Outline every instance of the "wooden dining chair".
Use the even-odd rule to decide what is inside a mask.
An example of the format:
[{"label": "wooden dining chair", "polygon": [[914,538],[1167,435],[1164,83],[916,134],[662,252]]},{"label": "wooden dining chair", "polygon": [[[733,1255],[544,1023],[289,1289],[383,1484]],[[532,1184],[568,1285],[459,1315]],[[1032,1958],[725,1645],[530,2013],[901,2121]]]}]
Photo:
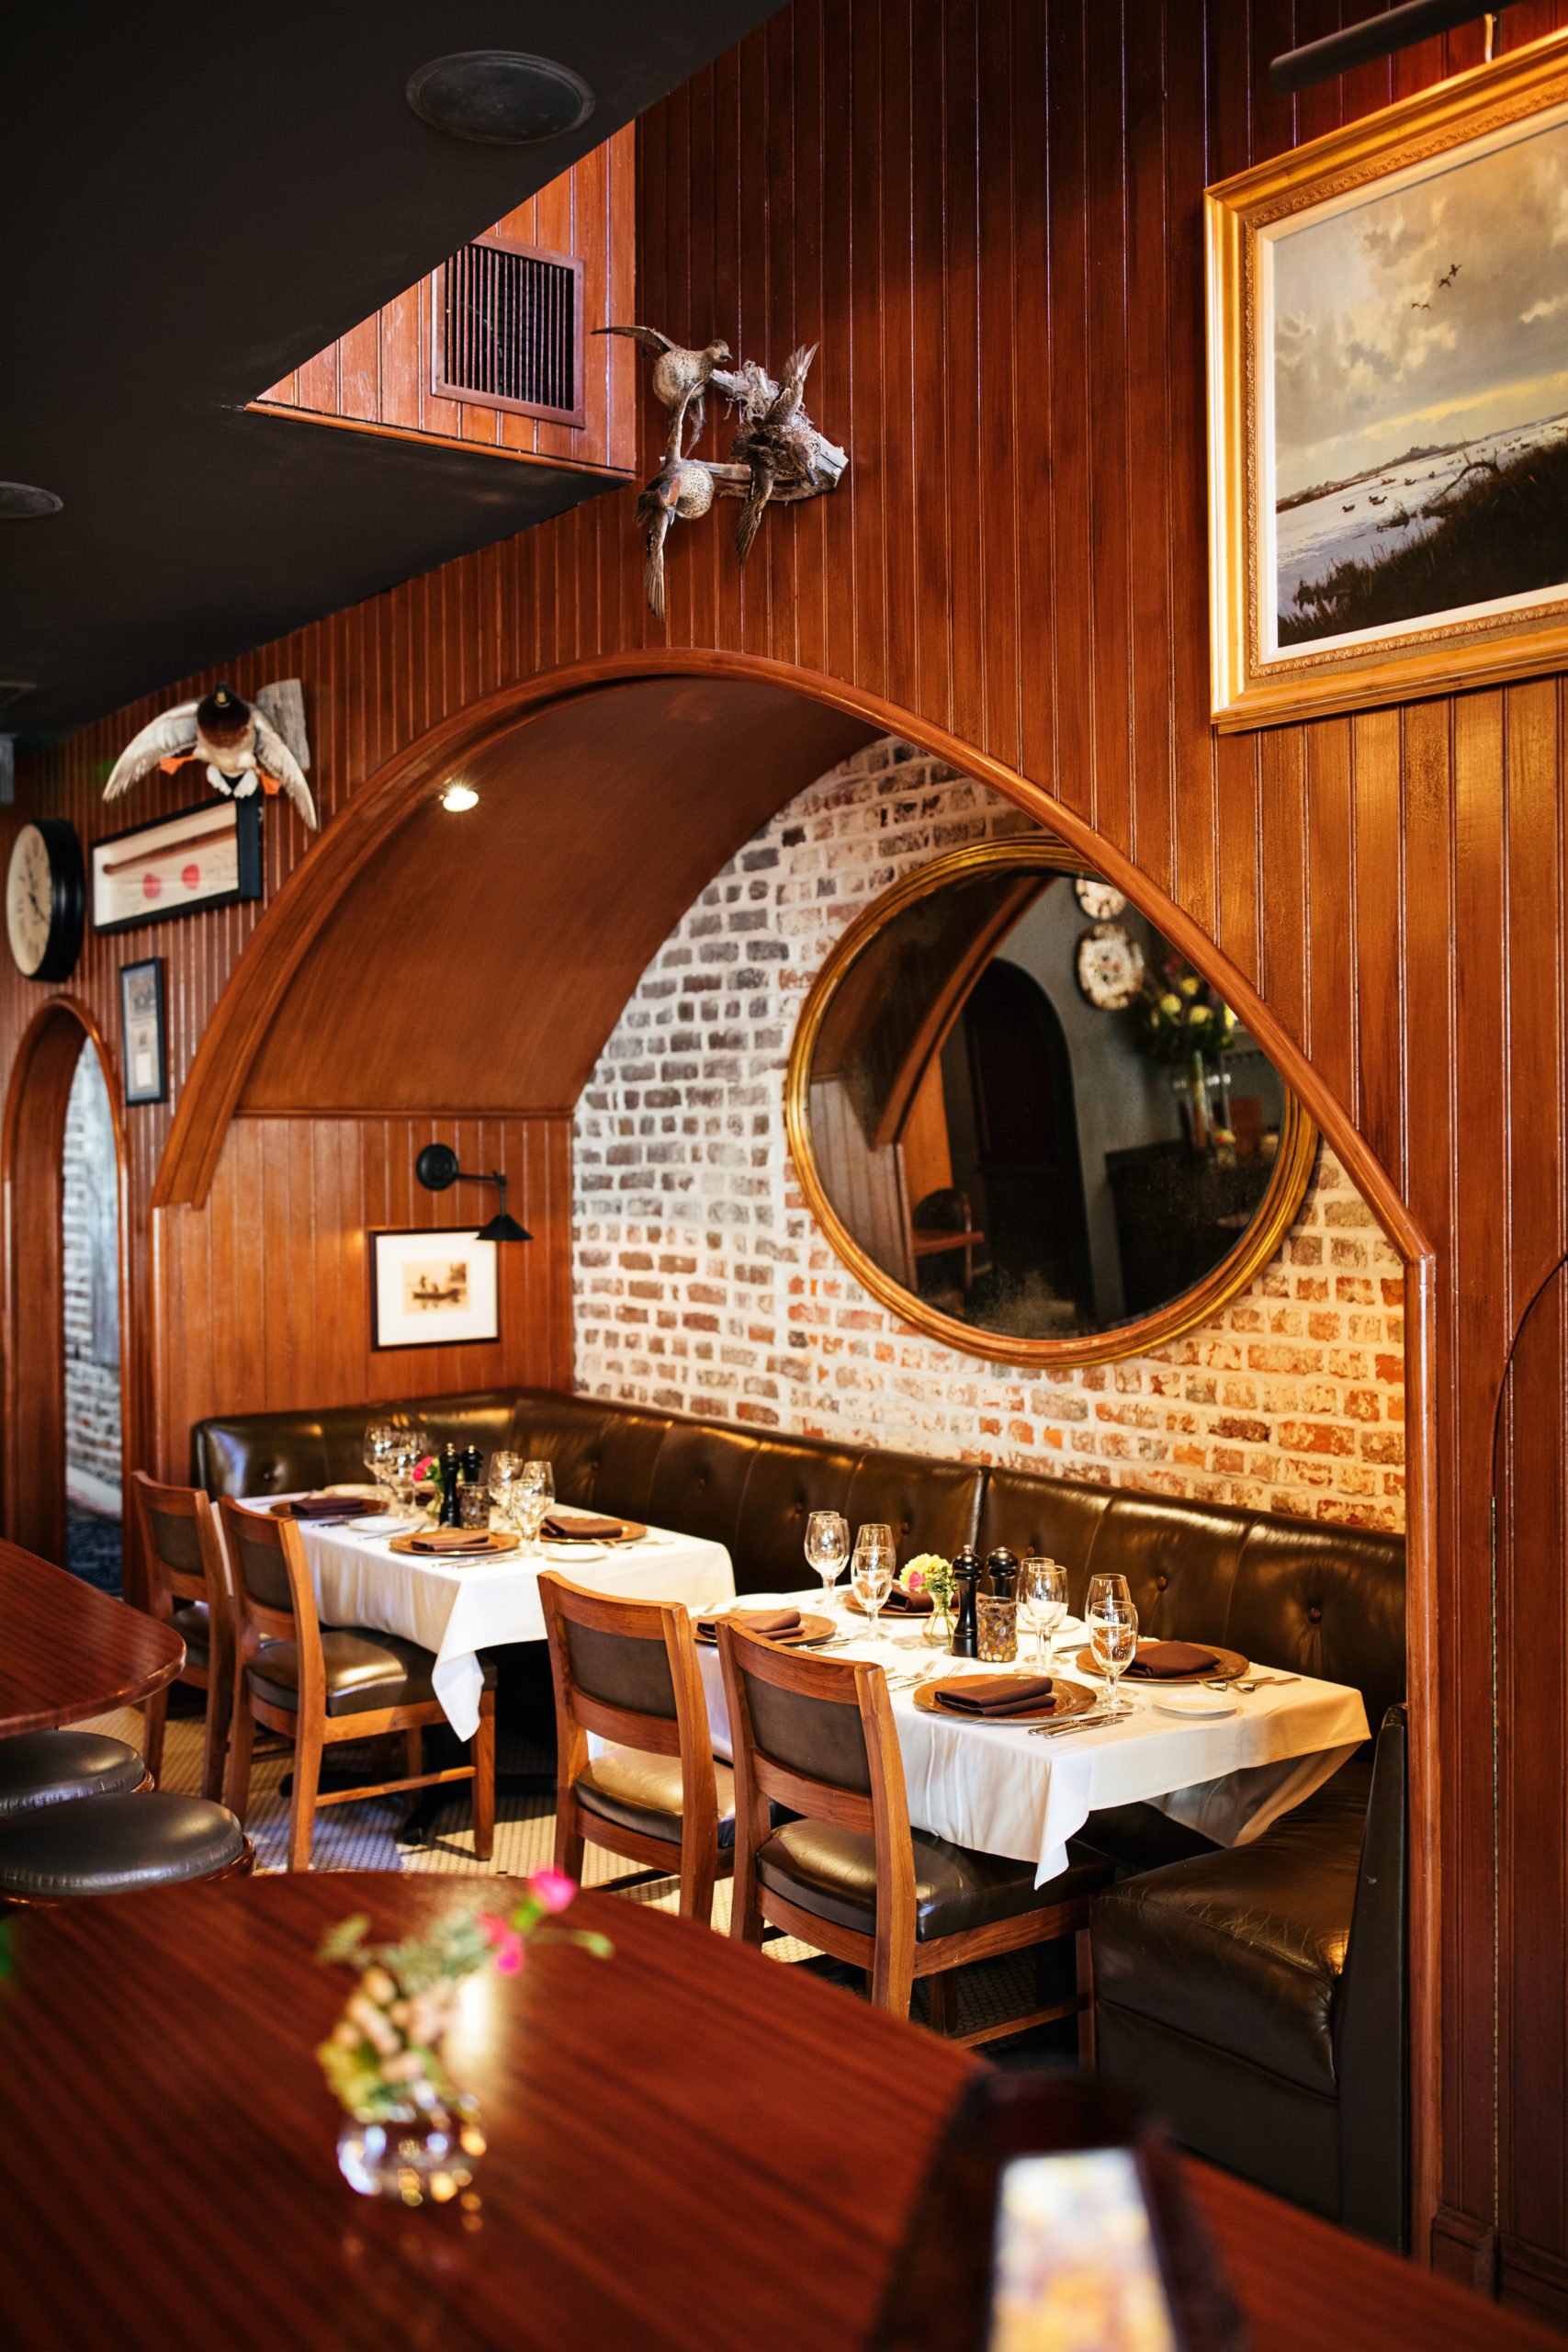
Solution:
[{"label": "wooden dining chair", "polygon": [[[680,1915],[710,1923],[715,1881],[733,1870],[734,1786],[731,1770],[712,1756],[707,1710],[689,1613],[683,1605],[615,1599],[581,1588],[547,1570],[538,1579],[555,1690],[558,1757],[555,1869],[580,1880],[585,1840],[649,1867],[680,1874]],[[590,1733],[615,1744],[591,1760]]]},{"label": "wooden dining chair", "polygon": [[[487,1664],[470,1763],[430,1772],[421,1770],[422,1729],[448,1720],[433,1687],[434,1655],[409,1641],[371,1628],[321,1628],[302,1538],[296,1521],[250,1510],[224,1497],[221,1509],[235,1598],[237,1643],[234,1707],[224,1797],[243,1824],[247,1811],[254,1733],[258,1723],[292,1739],[294,1754],[288,1869],[310,1869],[315,1808],[466,1780],[472,1781],[475,1854],[488,1860],[493,1848],[495,1674]],[[322,1752],[333,1745],[404,1733],[407,1774],[398,1779],[341,1790],[320,1790]]]},{"label": "wooden dining chair", "polygon": [[[731,1723],[737,1806],[732,1936],[760,1945],[768,1923],[867,1972],[874,2005],[908,2018],[915,1978],[931,1978],[930,2020],[933,2030],[972,2046],[1076,2013],[1080,2060],[1093,2064],[1093,2012],[1089,1936],[1091,1899],[1112,1880],[1111,1866],[1096,1857],[1071,1860],[1066,1870],[1037,1889],[1034,1863],[967,1849],[910,1825],[901,1756],[884,1670],[871,1662],[829,1659],[783,1650],[720,1618],[716,1632]],[[1021,2015],[964,2033],[955,2033],[953,1972],[964,1965],[1070,1936],[1075,1938],[1075,1991]],[[771,1803],[803,1816],[773,1826]]]},{"label": "wooden dining chair", "polygon": [[[207,1696],[201,1794],[211,1801],[221,1794],[233,1700],[234,1606],[216,1517],[208,1496],[198,1488],[159,1485],[138,1469],[131,1475],[131,1488],[147,1565],[149,1613],[174,1626],[186,1643],[186,1661],[177,1679],[203,1690]],[[152,1694],[144,1703],[144,1754],[154,1785],[160,1783],[167,1706],[167,1687]]]}]

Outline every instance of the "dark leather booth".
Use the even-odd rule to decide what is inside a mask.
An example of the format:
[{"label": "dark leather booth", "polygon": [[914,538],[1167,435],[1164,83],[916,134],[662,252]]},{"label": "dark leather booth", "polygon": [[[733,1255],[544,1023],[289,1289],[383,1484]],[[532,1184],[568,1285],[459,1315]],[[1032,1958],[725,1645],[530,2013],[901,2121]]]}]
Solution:
[{"label": "dark leather booth", "polygon": [[260,1496],[365,1477],[360,1448],[367,1420],[400,1408],[423,1419],[434,1440],[551,1457],[559,1498],[717,1540],[728,1549],[741,1593],[809,1586],[802,1542],[812,1510],[891,1523],[899,1551],[1040,1550],[1066,1565],[1075,1608],[1089,1572],[1111,1567],[1128,1575],[1145,1633],[1221,1642],[1262,1665],[1358,1686],[1378,1741],[1253,1844],[1224,1850],[1147,1804],[1092,1815],[1081,1837],[1115,1866],[1119,1883],[1097,1900],[1093,1935],[1101,2071],[1143,2091],[1186,2144],[1317,2211],[1391,2245],[1404,2244],[1406,2197],[1404,1554],[1397,1537],[942,1459],[707,1423],[672,1413],[542,1390],[509,1389],[332,1409],[210,1419],[193,1430],[192,1477],[212,1495]]}]

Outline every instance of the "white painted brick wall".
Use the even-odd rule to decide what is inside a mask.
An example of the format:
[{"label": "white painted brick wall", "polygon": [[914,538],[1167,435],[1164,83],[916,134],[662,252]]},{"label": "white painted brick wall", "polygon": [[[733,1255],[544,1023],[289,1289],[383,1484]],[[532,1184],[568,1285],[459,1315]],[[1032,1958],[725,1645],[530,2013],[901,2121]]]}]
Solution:
[{"label": "white painted brick wall", "polygon": [[[118,1365],[102,1362],[118,1318],[116,1163],[110,1110],[96,1051],[88,1045],[80,1058],[68,1103],[63,1158],[62,1247],[65,1316],[66,1458],[69,1468],[83,1470],[118,1490],[120,1478],[120,1387]],[[95,1284],[100,1293],[95,1332]]]},{"label": "white painted brick wall", "polygon": [[872,1300],[836,1261],[798,1190],[785,1144],[782,1087],[795,1021],[823,956],[864,905],[904,873],[962,843],[1035,830],[1010,802],[897,740],[886,738],[809,787],[756,835],[689,910],[643,975],[583,1093],[576,1114],[574,1237],[578,1387],[583,1392],[728,1420],[1396,1531],[1404,1526],[1403,1294],[1401,1261],[1326,1149],[1297,1227],[1250,1290],[1210,1324],[1154,1354],[1100,1368],[1023,1374],[942,1348]]}]

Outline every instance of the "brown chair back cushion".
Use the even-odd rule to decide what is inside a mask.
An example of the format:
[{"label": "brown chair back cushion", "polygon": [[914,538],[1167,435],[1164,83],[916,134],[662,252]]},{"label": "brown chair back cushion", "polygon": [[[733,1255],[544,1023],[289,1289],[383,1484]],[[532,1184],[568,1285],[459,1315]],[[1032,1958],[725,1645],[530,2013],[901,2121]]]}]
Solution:
[{"label": "brown chair back cushion", "polygon": [[265,1608],[291,1613],[294,1606],[286,1561],[278,1545],[231,1525],[227,1532],[236,1577],[252,1599]]},{"label": "brown chair back cushion", "polygon": [[205,1566],[200,1548],[199,1531],[195,1518],[175,1515],[147,1504],[146,1515],[160,1562],[176,1574],[204,1577]]},{"label": "brown chair back cushion", "polygon": [[649,1639],[592,1628],[563,1617],[562,1623],[574,1683],[586,1695],[627,1712],[675,1721],[677,1709],[668,1654],[662,1638]]},{"label": "brown chair back cushion", "polygon": [[741,1666],[755,1746],[763,1756],[810,1779],[868,1795],[872,1786],[862,1717],[851,1680],[849,1704],[786,1690],[748,1671],[743,1659]]}]

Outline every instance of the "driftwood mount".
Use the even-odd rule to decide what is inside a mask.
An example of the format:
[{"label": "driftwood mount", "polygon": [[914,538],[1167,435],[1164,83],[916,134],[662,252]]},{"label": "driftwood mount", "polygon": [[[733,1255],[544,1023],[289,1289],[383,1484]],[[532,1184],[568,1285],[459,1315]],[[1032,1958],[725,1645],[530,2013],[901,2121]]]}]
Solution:
[{"label": "driftwood mount", "polygon": [[[701,351],[682,349],[653,328],[613,325],[595,332],[627,335],[656,355],[651,385],[670,418],[665,454],[660,470],[637,498],[636,513],[646,535],[645,586],[650,610],[664,618],[664,543],[674,521],[697,519],[710,510],[716,496],[743,501],[735,533],[738,558],[744,564],[768,504],[803,502],[834,490],[848,463],[848,453],[817,430],[805,411],[804,386],[818,346],[801,346],[791,354],[781,382],[753,360],[728,369],[719,363],[731,357],[728,345],[716,340]],[[728,463],[696,459],[685,452],[685,424],[689,413],[694,420],[694,442],[702,426],[705,390],[711,386],[739,416]]]}]

